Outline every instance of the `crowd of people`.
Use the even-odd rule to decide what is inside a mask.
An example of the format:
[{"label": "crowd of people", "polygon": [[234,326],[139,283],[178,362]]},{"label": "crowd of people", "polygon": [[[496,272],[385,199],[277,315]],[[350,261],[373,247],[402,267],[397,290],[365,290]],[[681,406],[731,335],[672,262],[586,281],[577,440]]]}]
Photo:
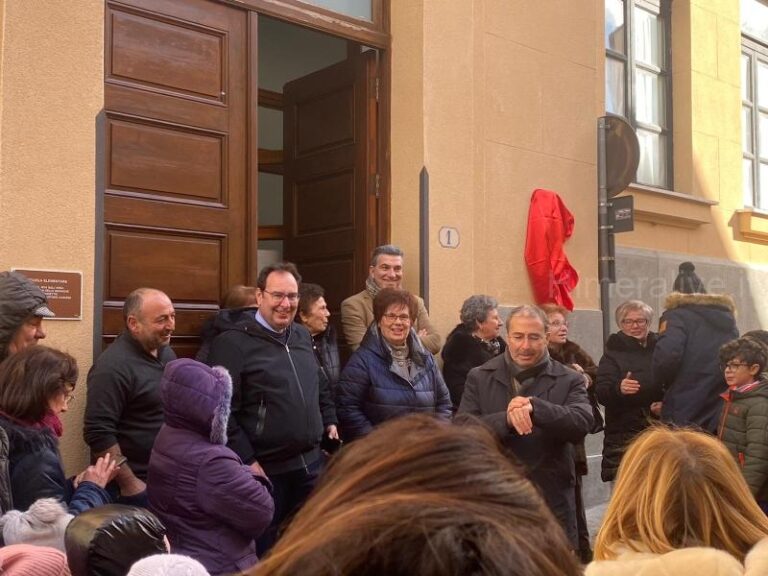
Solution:
[{"label": "crowd of people", "polygon": [[[275,574],[589,574],[768,574],[768,332],[752,331],[739,337],[732,298],[706,292],[691,263],[683,263],[655,332],[653,308],[638,299],[621,303],[614,312],[618,331],[608,337],[598,363],[569,336],[569,310],[556,304],[513,306],[502,323],[497,300],[488,295],[467,297],[444,347],[421,298],[403,289],[403,252],[388,244],[373,251],[365,289],[342,302],[340,324],[345,342],[338,342],[322,286],[304,282],[293,263],[275,263],[260,270],[255,287],[234,286],[222,300],[220,311],[204,325],[197,359],[176,358],[170,343],[176,322],[172,298],[154,288],[138,288],[125,297],[122,332],[95,361],[88,373],[83,437],[91,452],[91,465],[68,479],[57,446],[63,431],[61,416],[73,399],[80,372],[75,357],[36,343],[46,336],[43,318],[54,316],[42,291],[18,272],[0,272],[0,535],[0,574],[100,576]],[[612,496],[592,551],[581,481],[587,473],[585,436],[604,431],[601,478],[611,484]],[[352,355],[342,363],[343,343]]]}]

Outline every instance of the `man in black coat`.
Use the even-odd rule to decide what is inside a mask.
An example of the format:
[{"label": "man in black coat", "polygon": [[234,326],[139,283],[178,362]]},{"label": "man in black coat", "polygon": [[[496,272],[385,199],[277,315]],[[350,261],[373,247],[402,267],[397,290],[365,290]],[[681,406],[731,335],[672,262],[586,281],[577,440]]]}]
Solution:
[{"label": "man in black coat", "polygon": [[548,353],[547,316],[534,306],[520,306],[512,309],[507,321],[508,351],[470,371],[458,412],[477,415],[490,426],[504,444],[523,464],[531,481],[537,485],[554,515],[560,522],[574,549],[578,549],[576,509],[573,486],[575,482],[573,444],[583,439],[593,426],[593,415],[582,375],[550,358]]},{"label": "man in black coat", "polygon": [[228,446],[257,472],[264,471],[274,487],[275,511],[272,524],[257,543],[259,554],[266,552],[274,543],[280,524],[291,516],[304,502],[316,483],[321,465],[320,441],[324,433],[334,439],[338,439],[336,415],[327,380],[322,378],[313,350],[310,334],[305,327],[294,323],[299,301],[299,283],[301,279],[294,265],[290,263],[278,263],[261,269],[257,281],[258,310],[244,308],[220,311],[214,324],[219,333],[212,342],[207,362],[212,366],[219,365],[227,369],[232,377],[233,388],[228,433]]}]

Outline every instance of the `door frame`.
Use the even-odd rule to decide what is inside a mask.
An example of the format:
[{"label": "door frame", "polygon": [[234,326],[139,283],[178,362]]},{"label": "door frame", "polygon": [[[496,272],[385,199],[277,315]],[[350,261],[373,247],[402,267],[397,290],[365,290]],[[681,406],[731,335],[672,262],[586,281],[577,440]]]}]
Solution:
[{"label": "door frame", "polygon": [[[341,38],[376,48],[378,52],[379,89],[377,133],[376,138],[376,157],[379,179],[375,238],[372,238],[374,246],[388,243],[391,231],[390,157],[391,71],[390,0],[373,0],[373,22],[367,22],[296,0],[215,0],[220,3],[236,6],[248,11],[248,34],[251,39],[258,39],[258,16],[268,16],[293,24],[323,32]],[[249,224],[247,253],[249,262],[256,264],[249,268],[247,282],[255,286],[259,266],[256,256],[258,245],[258,163],[249,162],[247,175]],[[248,69],[249,105],[248,114],[249,148],[249,159],[258,158],[258,58],[249,58]]]}]

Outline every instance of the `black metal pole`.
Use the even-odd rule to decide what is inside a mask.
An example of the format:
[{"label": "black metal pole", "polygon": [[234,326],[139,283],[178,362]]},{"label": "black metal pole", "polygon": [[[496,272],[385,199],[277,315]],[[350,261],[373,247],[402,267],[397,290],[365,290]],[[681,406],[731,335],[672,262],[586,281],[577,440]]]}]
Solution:
[{"label": "black metal pole", "polygon": [[423,167],[420,172],[419,181],[420,207],[419,219],[420,235],[420,292],[426,308],[429,309],[429,174],[427,168]]},{"label": "black metal pole", "polygon": [[612,281],[612,265],[613,256],[610,249],[610,230],[608,208],[606,146],[606,137],[607,123],[605,118],[601,117],[598,122],[598,252],[599,266],[598,270],[600,289],[600,303],[602,314],[603,340],[604,344],[610,333],[610,319],[609,286]]}]

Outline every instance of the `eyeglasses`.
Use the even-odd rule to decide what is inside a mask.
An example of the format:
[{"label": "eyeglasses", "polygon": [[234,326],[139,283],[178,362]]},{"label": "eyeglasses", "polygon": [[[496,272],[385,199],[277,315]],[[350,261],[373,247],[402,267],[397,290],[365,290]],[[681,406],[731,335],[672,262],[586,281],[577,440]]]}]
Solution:
[{"label": "eyeglasses", "polygon": [[625,319],[621,321],[622,326],[629,327],[631,326],[644,327],[648,324],[648,319],[635,319],[637,320],[629,319]]},{"label": "eyeglasses", "polygon": [[394,323],[397,319],[403,323],[410,323],[411,319],[408,314],[402,314],[398,315],[393,313],[387,313],[383,314],[383,318],[386,318],[390,322]]},{"label": "eyeglasses", "polygon": [[290,303],[296,303],[299,299],[299,294],[295,292],[290,293],[278,292],[267,291],[266,289],[261,291],[268,294],[269,294],[275,303],[281,303],[286,297]]},{"label": "eyeglasses", "polygon": [[728,363],[720,365],[722,371],[735,371],[742,367],[746,367],[751,366],[747,363],[743,362],[728,362]]},{"label": "eyeglasses", "polygon": [[567,321],[551,321],[553,322],[549,322],[549,326],[554,328],[567,327],[569,325]]}]

